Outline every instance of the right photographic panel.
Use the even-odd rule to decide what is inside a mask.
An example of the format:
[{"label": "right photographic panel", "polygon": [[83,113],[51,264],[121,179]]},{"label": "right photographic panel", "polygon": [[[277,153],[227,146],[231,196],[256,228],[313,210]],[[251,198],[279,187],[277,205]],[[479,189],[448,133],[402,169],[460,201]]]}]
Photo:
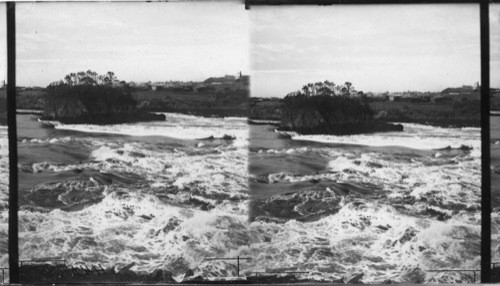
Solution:
[{"label": "right photographic panel", "polygon": [[491,200],[492,214],[491,237],[493,273],[492,282],[500,281],[500,51],[500,4],[489,4],[490,51],[490,148],[491,170]]},{"label": "right photographic panel", "polygon": [[[251,200],[249,210],[252,233],[259,234],[252,248],[258,247],[256,272],[260,275],[291,273],[303,280],[354,283],[479,283],[481,256],[481,148],[480,109],[480,25],[478,4],[454,5],[266,6],[252,6],[251,73],[249,177]],[[492,26],[492,42],[498,36]],[[494,258],[500,255],[496,249]]]}]

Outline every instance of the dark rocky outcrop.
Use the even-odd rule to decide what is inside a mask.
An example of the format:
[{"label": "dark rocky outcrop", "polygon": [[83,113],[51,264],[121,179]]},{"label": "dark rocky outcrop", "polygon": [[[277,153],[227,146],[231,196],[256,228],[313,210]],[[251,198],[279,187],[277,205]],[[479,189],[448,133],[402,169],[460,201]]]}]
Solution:
[{"label": "dark rocky outcrop", "polygon": [[276,274],[265,274],[267,275],[248,276],[247,279],[248,283],[253,284],[270,284],[289,283],[295,283],[299,282],[299,281],[295,275],[291,274],[280,275]]},{"label": "dark rocky outcrop", "polygon": [[426,275],[425,271],[417,267],[417,268],[412,269],[407,271],[402,275],[403,279],[403,281],[408,282],[406,283],[420,284],[425,282]]},{"label": "dark rocky outcrop", "polygon": [[109,86],[102,86],[85,85],[71,86],[64,84],[47,87],[47,93],[44,108],[43,120],[56,120],[66,124],[110,124],[125,123],[145,121],[158,121],[165,120],[165,116],[161,114],[154,114],[136,109],[136,102],[130,95],[126,88],[117,88]]},{"label": "dark rocky outcrop", "polygon": [[361,279],[364,275],[364,273],[353,273],[349,275],[348,275],[345,277],[344,278],[345,283],[348,284],[361,284],[360,278]]},{"label": "dark rocky outcrop", "polygon": [[131,263],[123,267],[119,270],[115,272],[115,266],[105,269],[98,265],[67,266],[63,264],[37,263],[35,264],[23,265],[20,270],[21,272],[21,282],[26,284],[35,283],[49,284],[54,283],[104,283],[109,282],[114,283],[118,282],[125,283],[166,283],[173,284],[177,283],[172,277],[172,272],[162,269],[157,269],[150,273],[142,272],[138,272],[131,270],[135,263]]},{"label": "dark rocky outcrop", "polygon": [[280,129],[284,131],[295,131],[304,134],[327,134],[342,135],[381,132],[396,131],[402,131],[404,126],[397,124],[391,124],[380,119],[376,119],[373,112],[367,103],[360,98],[351,97],[346,95],[331,95],[325,94],[313,96],[309,96],[302,94],[295,94],[284,97]]}]

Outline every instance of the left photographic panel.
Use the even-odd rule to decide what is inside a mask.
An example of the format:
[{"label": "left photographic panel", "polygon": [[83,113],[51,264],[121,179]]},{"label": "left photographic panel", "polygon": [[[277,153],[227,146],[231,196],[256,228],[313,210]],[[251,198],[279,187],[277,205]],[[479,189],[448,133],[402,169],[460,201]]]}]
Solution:
[{"label": "left photographic panel", "polygon": [[[17,118],[19,174],[19,244],[21,283],[119,282],[123,281],[156,283],[193,281],[239,276],[239,260],[230,260],[244,255],[250,240],[247,230],[248,217],[247,156],[248,137],[247,118],[249,90],[248,14],[242,3],[225,2],[191,3],[16,3],[17,63]],[[0,171],[7,174],[6,162],[0,161]],[[1,144],[1,160],[7,156]],[[0,187],[4,188],[4,175]]]},{"label": "left photographic panel", "polygon": [[8,226],[9,202],[9,149],[8,140],[7,117],[7,94],[6,90],[7,66],[7,41],[6,12],[6,3],[0,3],[0,279],[1,283],[7,283],[9,278],[8,268],[9,264],[8,249]]}]

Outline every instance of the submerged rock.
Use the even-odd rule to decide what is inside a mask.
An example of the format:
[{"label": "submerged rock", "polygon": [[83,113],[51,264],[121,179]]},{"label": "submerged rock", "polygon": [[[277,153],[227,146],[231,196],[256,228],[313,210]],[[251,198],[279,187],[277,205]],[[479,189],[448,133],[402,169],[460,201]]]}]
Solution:
[{"label": "submerged rock", "polygon": [[408,241],[412,240],[414,236],[419,232],[412,227],[410,227],[406,229],[404,234],[403,235],[399,240],[400,243],[403,244],[407,242]]},{"label": "submerged rock", "polygon": [[135,262],[133,262],[125,266],[118,271],[118,274],[123,274],[132,268],[135,264]]},{"label": "submerged rock", "polygon": [[167,233],[175,229],[181,222],[178,218],[174,216],[175,217],[170,218],[167,224],[162,230],[165,233]]},{"label": "submerged rock", "polygon": [[417,267],[408,271],[402,275],[403,281],[407,282],[412,283],[420,284],[425,282],[426,274],[423,270]]},{"label": "submerged rock", "polygon": [[153,271],[153,272],[149,277],[149,279],[150,281],[167,283],[177,283],[172,277],[172,273],[169,271],[161,269],[157,269]]},{"label": "submerged rock", "polygon": [[363,283],[359,280],[364,276],[364,273],[355,273],[348,275],[344,277],[344,280],[346,284],[361,284]]},{"label": "submerged rock", "polygon": [[194,271],[192,269],[188,268],[185,273],[184,275],[184,279],[185,279],[194,275]]}]

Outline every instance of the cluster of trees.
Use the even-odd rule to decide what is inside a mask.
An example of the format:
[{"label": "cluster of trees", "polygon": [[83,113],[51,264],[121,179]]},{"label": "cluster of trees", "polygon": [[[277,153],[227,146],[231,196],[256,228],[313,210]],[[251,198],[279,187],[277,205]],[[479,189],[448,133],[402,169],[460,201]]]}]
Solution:
[{"label": "cluster of trees", "polygon": [[322,116],[325,121],[330,123],[334,122],[338,123],[353,122],[362,122],[372,120],[374,116],[374,112],[370,107],[366,99],[362,97],[352,97],[341,95],[339,96],[330,91],[325,91],[319,95],[309,95],[302,93],[286,96],[283,101],[284,109],[292,114],[301,109],[315,110]]},{"label": "cluster of trees", "polygon": [[108,71],[105,75],[100,75],[96,72],[91,70],[85,71],[87,72],[82,71],[74,73],[71,73],[65,76],[63,80],[52,83],[50,86],[61,85],[67,85],[71,87],[79,85],[90,85],[97,86],[95,85],[120,86],[125,86],[127,82],[123,81],[120,82],[112,71]]},{"label": "cluster of trees", "polygon": [[309,96],[316,95],[350,95],[358,92],[354,88],[351,82],[346,82],[343,84],[336,84],[327,80],[323,82],[309,83],[303,86],[302,89],[292,93],[293,95],[302,94]]}]

